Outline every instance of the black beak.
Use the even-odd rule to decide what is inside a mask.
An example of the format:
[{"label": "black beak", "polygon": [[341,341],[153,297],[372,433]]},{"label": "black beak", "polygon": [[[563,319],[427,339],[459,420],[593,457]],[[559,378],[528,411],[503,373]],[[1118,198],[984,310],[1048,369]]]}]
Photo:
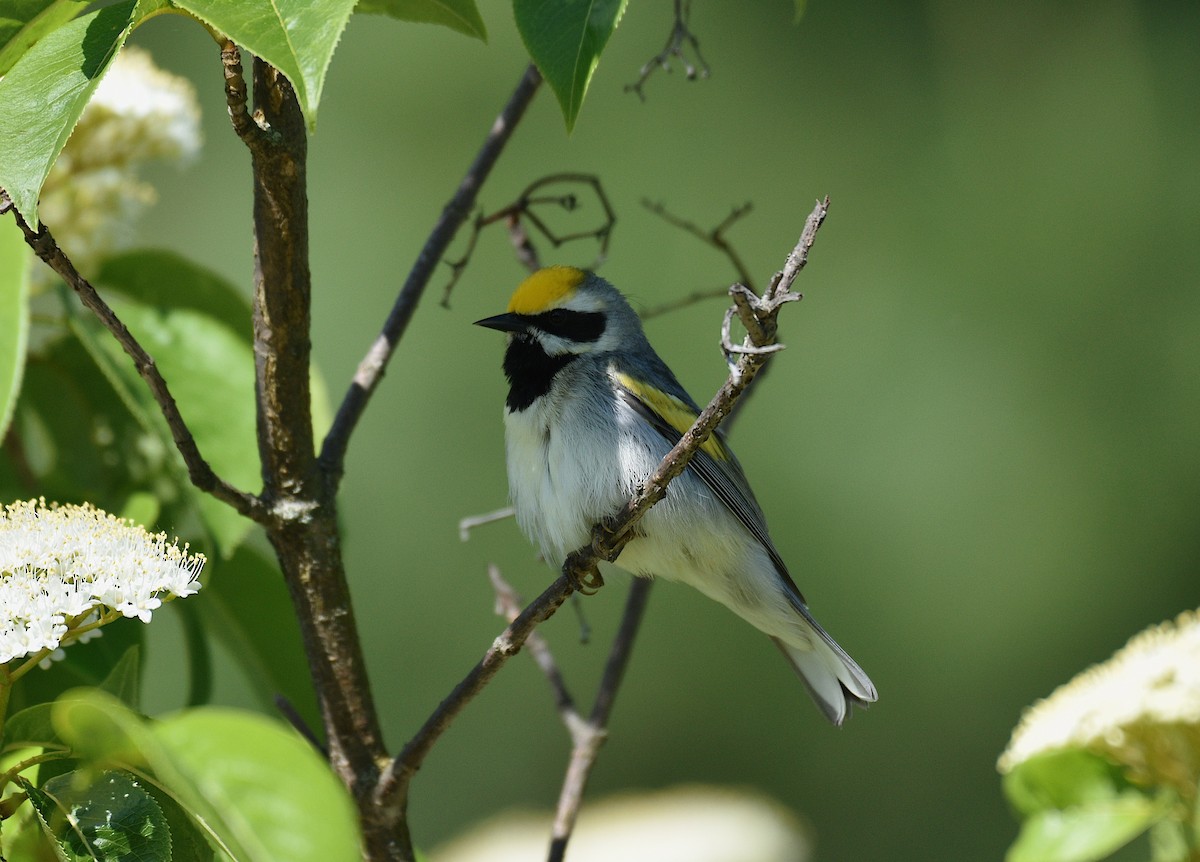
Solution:
[{"label": "black beak", "polygon": [[529,324],[524,316],[513,313],[505,313],[477,321],[473,324],[505,332],[524,332]]}]

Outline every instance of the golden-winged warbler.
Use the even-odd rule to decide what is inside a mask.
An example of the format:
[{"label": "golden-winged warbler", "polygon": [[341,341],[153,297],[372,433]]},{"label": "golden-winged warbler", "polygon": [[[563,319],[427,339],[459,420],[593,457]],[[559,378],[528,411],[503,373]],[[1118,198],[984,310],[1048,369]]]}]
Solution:
[{"label": "golden-winged warbler", "polygon": [[[612,514],[636,492],[698,415],[699,409],[649,343],[635,312],[615,287],[593,273],[562,266],[543,269],[528,277],[513,294],[507,312],[476,323],[509,334],[503,369],[510,385],[505,408],[507,472],[518,523],[550,563],[561,563],[569,552],[589,543],[593,526]],[[615,563],[632,574],[684,582],[724,605],[769,636],[788,659],[827,718],[840,725],[853,704],[865,705],[878,699],[876,689],[865,673],[815,620],[769,536],[765,519],[739,464],[719,432],[696,453],[685,472],[671,482],[665,498],[647,512]]]}]

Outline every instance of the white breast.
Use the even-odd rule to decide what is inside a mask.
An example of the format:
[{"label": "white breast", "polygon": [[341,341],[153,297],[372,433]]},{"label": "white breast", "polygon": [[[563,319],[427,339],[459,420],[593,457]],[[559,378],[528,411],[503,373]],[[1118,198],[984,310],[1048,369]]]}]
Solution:
[{"label": "white breast", "polygon": [[628,495],[627,482],[623,482],[617,445],[618,437],[611,398],[605,399],[599,391],[580,391],[568,377],[524,411],[505,413],[507,460],[510,494],[521,529],[537,544],[549,563],[556,566],[568,553],[588,542],[592,525],[615,510]]}]

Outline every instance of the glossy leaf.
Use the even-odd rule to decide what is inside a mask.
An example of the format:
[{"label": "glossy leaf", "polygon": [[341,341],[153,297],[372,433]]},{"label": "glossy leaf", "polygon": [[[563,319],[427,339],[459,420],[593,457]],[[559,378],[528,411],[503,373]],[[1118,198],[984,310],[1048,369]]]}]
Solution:
[{"label": "glossy leaf", "polygon": [[148,782],[145,788],[158,804],[166,819],[171,834],[171,853],[170,862],[214,862],[214,851],[204,832],[178,801],[163,790]]},{"label": "glossy leaf", "polygon": [[354,7],[356,0],[238,0],[177,0],[176,5],[187,10],[250,52],[280,70],[292,84],[310,128],[314,126],[325,77],[335,47]]},{"label": "glossy leaf", "polygon": [[626,0],[514,0],[513,7],[518,29],[529,53],[559,102],[568,130],[572,129],[601,54],[620,20],[626,5]]},{"label": "glossy leaf", "polygon": [[202,600],[194,605],[204,619],[209,635],[220,641],[250,679],[266,707],[273,710],[275,695],[284,696],[311,728],[320,729],[320,718],[297,622],[284,581],[276,566],[252,548],[244,546],[238,549],[233,558],[214,569],[205,587]]},{"label": "glossy leaf", "polygon": [[1098,755],[1081,749],[1068,749],[1035,756],[1016,766],[1004,779],[1005,794],[1018,812],[1026,815],[1049,809],[1063,809],[1079,804],[1116,798],[1130,786],[1117,767]]},{"label": "glossy leaf", "polygon": [[40,788],[26,787],[46,834],[55,843],[59,857],[67,862],[147,862],[171,859],[171,836],[166,819],[157,802],[133,776],[125,772],[107,771],[94,778],[79,772],[66,773],[49,780]]},{"label": "glossy leaf", "polygon": [[6,217],[0,224],[0,441],[4,438],[13,414],[23,375],[29,324],[29,277],[31,254],[23,239],[22,233]]},{"label": "glossy leaf", "polygon": [[153,771],[160,786],[203,822],[210,834],[240,862],[322,862],[359,859],[356,819],[349,797],[321,757],[289,728],[260,715],[227,709],[207,708],[188,710],[150,725],[111,698],[93,690],[68,693],[54,705],[54,725],[60,735],[97,760],[135,757]]},{"label": "glossy leaf", "polygon": [[[14,685],[10,709],[18,709],[52,701],[65,691],[82,686],[118,686],[123,696],[128,690],[123,683],[116,683],[112,675],[127,659],[129,648],[143,643],[146,626],[136,619],[120,619],[104,627],[101,636],[87,642],[72,644],[65,648],[65,657],[48,668],[26,674]],[[5,727],[6,736],[11,728]]]},{"label": "glossy leaf", "polygon": [[124,43],[130,31],[147,16],[163,9],[167,0],[125,0],[67,22],[44,35],[24,52],[0,81],[0,154],[0,186],[7,190],[16,208],[32,226],[37,226],[37,200],[42,185],[99,81]]},{"label": "glossy leaf", "polygon": [[[154,358],[202,454],[218,474],[240,487],[255,488],[261,483],[256,436],[253,353],[248,333],[249,310],[235,289],[217,277],[177,256],[152,253],[127,254],[102,270],[98,280],[119,317]],[[144,428],[155,435],[163,447],[174,454],[174,443],[156,402],[119,343],[90,316],[80,312],[73,319],[73,327],[85,347]],[[228,556],[247,533],[250,523],[229,507],[189,486],[179,456],[172,454],[179,465],[179,479],[197,505],[222,554]]]},{"label": "glossy leaf", "polygon": [[19,58],[39,39],[66,23],[89,5],[83,0],[6,0],[0,11],[0,75],[6,73]]},{"label": "glossy leaf", "polygon": [[1060,810],[1048,809],[1026,818],[1017,840],[1006,855],[1006,862],[1099,862],[1144,832],[1163,815],[1163,806],[1135,791],[1130,791],[1118,798],[1079,805]]},{"label": "glossy leaf", "polygon": [[410,22],[438,24],[486,42],[487,31],[474,0],[360,0],[355,10],[360,13],[381,14]]}]

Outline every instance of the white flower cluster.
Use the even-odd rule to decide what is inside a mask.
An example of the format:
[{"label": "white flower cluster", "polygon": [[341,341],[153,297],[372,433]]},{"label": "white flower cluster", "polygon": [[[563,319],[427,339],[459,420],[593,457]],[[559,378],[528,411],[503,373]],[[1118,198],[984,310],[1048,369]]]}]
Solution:
[{"label": "white flower cluster", "polygon": [[155,535],[92,506],[59,506],[31,500],[7,505],[0,515],[0,664],[45,650],[56,650],[70,631],[95,621],[106,609],[147,622],[165,597],[187,597],[201,589],[198,578],[206,558],[170,541],[164,533]]},{"label": "white flower cluster", "polygon": [[154,188],[136,177],[137,164],[155,159],[181,163],[196,155],[201,143],[198,102],[193,86],[186,80],[157,68],[146,51],[128,46],[121,51],[98,86],[41,190],[39,211],[60,244],[86,278],[94,275],[93,268],[106,254],[128,240],[134,218],[155,199]]},{"label": "white flower cluster", "polygon": [[[687,786],[652,792],[624,795],[584,806],[570,844],[570,858],[576,862],[650,862],[805,862],[812,857],[812,840],[793,814],[774,801],[753,792],[716,787]],[[506,812],[430,853],[432,862],[517,862],[544,857],[552,816],[521,812]]]},{"label": "white flower cluster", "polygon": [[1004,774],[1035,755],[1070,748],[1082,748],[1094,751],[1125,767],[1132,780],[1152,784],[1176,784],[1194,793],[1200,773],[1200,611],[1191,611],[1141,632],[1105,662],[1088,669],[1027,710],[997,766]]}]

